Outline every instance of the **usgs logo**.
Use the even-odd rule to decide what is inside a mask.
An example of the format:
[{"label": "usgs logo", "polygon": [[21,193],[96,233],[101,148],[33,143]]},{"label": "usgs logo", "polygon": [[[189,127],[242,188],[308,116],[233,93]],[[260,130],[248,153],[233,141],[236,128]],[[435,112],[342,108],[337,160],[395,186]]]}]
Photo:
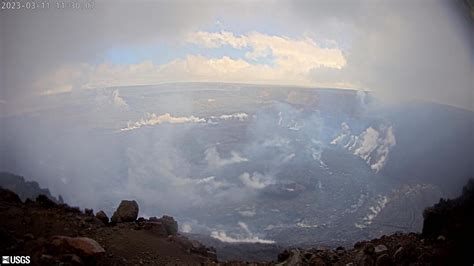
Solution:
[{"label": "usgs logo", "polygon": [[2,256],[2,265],[7,264],[30,264],[30,256]]}]

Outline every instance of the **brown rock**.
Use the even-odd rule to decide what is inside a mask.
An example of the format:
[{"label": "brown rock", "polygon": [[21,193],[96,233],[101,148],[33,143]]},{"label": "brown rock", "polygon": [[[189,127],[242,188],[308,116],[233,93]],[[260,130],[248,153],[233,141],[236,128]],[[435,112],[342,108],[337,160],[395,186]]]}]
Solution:
[{"label": "brown rock", "polygon": [[129,201],[130,200],[122,200],[119,206],[112,216],[111,221],[113,223],[132,222],[136,220],[138,216],[139,208],[137,202],[133,200]]},{"label": "brown rock", "polygon": [[90,238],[84,237],[76,237],[58,236],[54,236],[52,239],[51,244],[54,248],[56,253],[70,253],[77,254],[84,258],[89,258],[98,259],[102,258],[105,254],[105,250],[103,249],[101,245],[94,240]]},{"label": "brown rock", "polygon": [[101,210],[102,211],[97,212],[96,214],[96,218],[103,222],[103,223],[107,225],[109,223],[109,219],[105,212]]},{"label": "brown rock", "polygon": [[168,236],[167,230],[166,229],[164,225],[160,222],[152,222],[148,221],[143,224],[142,228],[149,231],[153,234],[157,236],[165,237]]}]

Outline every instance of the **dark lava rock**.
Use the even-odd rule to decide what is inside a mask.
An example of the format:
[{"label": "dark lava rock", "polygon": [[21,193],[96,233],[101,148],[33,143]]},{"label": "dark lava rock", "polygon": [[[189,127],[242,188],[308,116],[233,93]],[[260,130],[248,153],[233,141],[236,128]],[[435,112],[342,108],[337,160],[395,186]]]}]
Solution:
[{"label": "dark lava rock", "polygon": [[388,266],[392,265],[392,261],[389,255],[387,254],[383,254],[379,256],[378,256],[376,260],[376,266]]},{"label": "dark lava rock", "polygon": [[107,215],[104,211],[100,210],[102,211],[97,212],[96,214],[96,218],[101,221],[105,224],[107,225],[109,223],[109,219]]},{"label": "dark lava rock", "polygon": [[472,250],[474,243],[474,179],[471,179],[464,187],[461,196],[457,198],[448,200],[442,199],[432,207],[426,209],[423,213],[424,220],[423,225],[422,236],[428,239],[437,240],[438,243],[451,241],[454,245],[451,250],[452,256],[456,261],[451,261],[453,264],[472,265],[474,261]]},{"label": "dark lava rock", "polygon": [[164,215],[161,219],[159,219],[163,225],[168,235],[176,235],[178,232],[178,224],[176,220],[173,217]]},{"label": "dark lava rock", "polygon": [[22,202],[17,194],[7,189],[0,188],[0,201],[10,203],[17,204],[21,204]]},{"label": "dark lava rock", "polygon": [[137,202],[133,200],[129,201],[130,200],[122,200],[119,206],[112,216],[111,221],[113,223],[132,222],[136,220],[138,216],[139,208]]},{"label": "dark lava rock", "polygon": [[89,216],[93,216],[94,214],[93,213],[93,209],[89,209],[87,207],[84,211],[85,214]]},{"label": "dark lava rock", "polygon": [[37,203],[42,206],[46,208],[53,208],[57,206],[56,202],[55,202],[45,195],[43,193],[36,198],[36,203]]},{"label": "dark lava rock", "polygon": [[373,244],[371,243],[367,243],[364,248],[364,253],[367,254],[371,255],[375,253],[375,248]]}]

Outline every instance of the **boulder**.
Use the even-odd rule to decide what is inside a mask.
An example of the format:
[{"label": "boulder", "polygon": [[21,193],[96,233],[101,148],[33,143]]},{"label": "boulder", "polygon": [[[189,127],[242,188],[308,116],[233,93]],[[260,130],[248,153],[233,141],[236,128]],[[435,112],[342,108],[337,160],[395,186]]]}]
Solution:
[{"label": "boulder", "polygon": [[96,218],[101,221],[105,224],[107,225],[109,223],[109,219],[107,215],[104,211],[100,210],[102,211],[97,212],[96,214]]},{"label": "boulder", "polygon": [[77,254],[81,257],[87,260],[93,260],[95,261],[102,258],[105,254],[105,251],[99,243],[92,239],[87,237],[78,237],[58,236],[54,236],[51,240],[51,245],[50,249],[57,254]]},{"label": "boulder", "polygon": [[158,218],[154,216],[153,216],[148,219],[148,220],[153,222],[157,222],[158,220]]},{"label": "boulder", "polygon": [[153,234],[157,236],[164,237],[168,236],[168,235],[167,231],[162,223],[158,221],[157,222],[153,222],[147,221],[141,226],[143,229],[148,231]]},{"label": "boulder", "polygon": [[18,195],[10,190],[6,189],[4,189],[0,187],[0,200],[3,202],[11,203],[16,204],[21,204],[22,202]]},{"label": "boulder", "polygon": [[57,204],[47,196],[43,194],[39,194],[36,199],[36,203],[37,203],[42,206],[46,208],[52,208],[57,206]]},{"label": "boulder", "polygon": [[168,235],[176,235],[178,232],[178,224],[176,220],[174,220],[174,218],[170,216],[166,216],[166,215],[159,219],[163,225]]},{"label": "boulder", "polygon": [[93,216],[94,214],[93,213],[93,209],[91,209],[85,208],[84,213],[89,216]]},{"label": "boulder", "polygon": [[136,220],[138,216],[139,208],[137,202],[134,200],[128,201],[130,200],[122,200],[119,206],[112,216],[111,221],[113,223],[132,222]]}]

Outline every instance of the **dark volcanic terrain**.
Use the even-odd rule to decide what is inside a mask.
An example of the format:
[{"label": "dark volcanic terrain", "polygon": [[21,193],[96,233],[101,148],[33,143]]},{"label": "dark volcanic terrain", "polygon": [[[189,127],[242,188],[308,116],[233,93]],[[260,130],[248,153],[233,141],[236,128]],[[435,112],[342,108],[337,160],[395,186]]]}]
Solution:
[{"label": "dark volcanic terrain", "polygon": [[[12,190],[0,189],[0,232],[1,238],[0,249],[1,255],[18,256],[31,256],[32,265],[209,265],[213,264],[226,265],[248,265],[249,262],[236,261],[230,262],[218,262],[214,248],[209,248],[177,232],[178,224],[172,217],[166,216],[160,218],[150,217],[149,219],[137,218],[139,208],[135,201],[122,201],[110,223],[108,217],[101,211],[95,215],[91,209],[82,210],[62,203],[58,203],[43,195],[38,196],[34,201],[28,198],[23,202]],[[368,241],[357,242],[351,250],[341,247],[330,249],[321,246],[307,249],[293,248],[284,250],[272,261],[249,263],[255,265],[472,265],[474,258],[471,251],[474,237],[474,180],[470,180],[464,188],[461,196],[453,200],[441,199],[439,203],[425,210],[423,233],[397,233]],[[252,245],[247,246],[240,244],[235,246],[234,252],[244,249],[251,249]],[[265,247],[255,248],[256,255],[265,253]],[[226,250],[231,250],[232,245],[227,244]]]}]

